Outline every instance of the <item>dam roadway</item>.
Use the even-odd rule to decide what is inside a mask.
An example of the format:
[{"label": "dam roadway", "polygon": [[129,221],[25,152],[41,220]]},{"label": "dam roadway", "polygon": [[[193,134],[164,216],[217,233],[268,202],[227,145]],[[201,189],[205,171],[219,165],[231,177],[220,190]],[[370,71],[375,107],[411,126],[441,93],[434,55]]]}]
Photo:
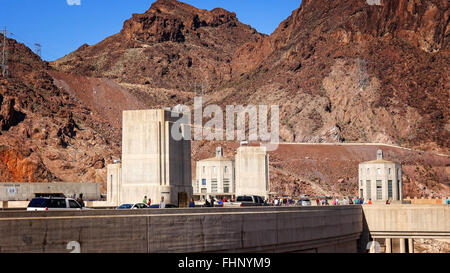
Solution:
[{"label": "dam roadway", "polygon": [[260,252],[311,252],[315,253],[328,252],[365,252],[367,243],[372,239],[369,228],[375,229],[375,238],[405,238],[401,235],[410,236],[413,232],[417,239],[421,236],[445,238],[450,238],[450,207],[443,205],[414,205],[368,206],[351,205],[351,206],[295,207],[227,208],[145,209],[147,210],[99,210],[44,212],[10,211],[0,212],[0,253],[67,253],[71,252],[92,253],[155,253]]}]

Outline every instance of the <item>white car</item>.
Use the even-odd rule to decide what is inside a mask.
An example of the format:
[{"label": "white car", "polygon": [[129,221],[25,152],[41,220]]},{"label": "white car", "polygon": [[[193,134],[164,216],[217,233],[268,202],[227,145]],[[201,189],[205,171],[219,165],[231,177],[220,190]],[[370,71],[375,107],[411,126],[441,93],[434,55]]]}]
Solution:
[{"label": "white car", "polygon": [[70,198],[56,197],[39,197],[37,198],[33,198],[28,205],[27,211],[48,211],[69,210],[83,210],[82,206],[75,200]]},{"label": "white car", "polygon": [[135,204],[123,204],[120,206],[115,209],[144,209],[150,207],[147,204],[143,203],[137,203]]}]

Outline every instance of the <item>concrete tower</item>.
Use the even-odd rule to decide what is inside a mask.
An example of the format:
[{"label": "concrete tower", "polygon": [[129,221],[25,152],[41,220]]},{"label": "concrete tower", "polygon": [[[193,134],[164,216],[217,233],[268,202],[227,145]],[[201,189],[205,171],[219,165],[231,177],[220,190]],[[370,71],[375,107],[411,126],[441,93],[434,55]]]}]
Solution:
[{"label": "concrete tower", "polygon": [[372,161],[364,162],[359,164],[359,195],[367,201],[371,198],[373,202],[379,201],[394,200],[403,200],[402,179],[402,167],[400,163],[388,161],[383,159],[383,154],[382,150],[377,150],[377,159]]},{"label": "concrete tower", "polygon": [[270,188],[269,181],[269,155],[268,155],[265,147],[253,146],[239,146],[235,159],[236,171],[236,196],[243,195],[256,195],[268,198]]},{"label": "concrete tower", "polygon": [[[181,118],[172,116],[171,110],[166,109],[162,110],[149,110],[123,111],[122,159],[121,165],[108,166],[108,182],[119,185],[108,185],[108,190],[112,188],[111,201],[120,203],[134,203],[141,202],[145,196],[152,199],[152,203],[159,203],[163,195],[167,203],[178,204],[179,196],[185,201],[187,195],[192,197],[191,162],[191,144],[190,139],[186,140],[182,139],[178,141],[174,139],[171,133],[173,125]],[[117,178],[121,175],[121,179]]]}]

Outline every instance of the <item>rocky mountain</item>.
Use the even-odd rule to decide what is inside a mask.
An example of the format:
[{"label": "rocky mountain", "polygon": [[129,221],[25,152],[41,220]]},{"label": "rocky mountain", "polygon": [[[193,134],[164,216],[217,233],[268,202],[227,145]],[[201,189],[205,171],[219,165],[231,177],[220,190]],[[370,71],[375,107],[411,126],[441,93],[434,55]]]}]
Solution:
[{"label": "rocky mountain", "polygon": [[285,141],[302,142],[374,142],[389,143],[422,149],[448,152],[450,144],[449,101],[449,16],[448,1],[437,0],[427,1],[416,0],[380,1],[381,5],[370,5],[364,0],[339,1],[307,0],[269,36],[244,45],[235,54],[233,61],[233,79],[227,86],[226,91],[210,98],[212,102],[229,103],[276,104],[281,106],[282,137]]},{"label": "rocky mountain", "polygon": [[[22,45],[10,40],[8,46],[21,52],[17,60],[10,60],[13,77],[1,80],[2,107],[0,119],[2,130],[0,156],[0,176],[9,181],[88,180],[105,183],[105,164],[120,156],[121,112],[130,109],[157,108],[181,104],[192,105],[194,92],[203,89],[206,104],[230,105],[280,105],[280,131],[283,142],[361,142],[394,144],[417,150],[390,149],[392,159],[404,163],[406,195],[424,197],[449,194],[448,156],[450,143],[449,100],[449,2],[440,0],[382,0],[378,1],[358,0],[302,0],[299,8],[270,35],[264,35],[237,20],[236,14],[218,8],[210,11],[202,10],[174,0],[157,0],[145,14],[133,14],[120,32],[95,45],[87,45],[50,64],[43,62]],[[272,190],[287,194],[307,193],[352,194],[356,187],[357,163],[371,158],[375,149],[358,146],[346,149],[317,146],[298,148],[284,146],[271,154]],[[211,156],[217,145],[225,146],[226,153],[232,153],[239,144],[227,142],[193,142],[193,160]]]},{"label": "rocky mountain", "polygon": [[173,0],[160,0],[152,4],[151,8],[143,14],[133,14],[132,18],[126,21],[121,32],[106,39],[98,44],[90,46],[84,45],[74,52],[54,62],[52,66],[61,71],[74,71],[83,75],[115,79],[123,83],[138,84],[156,88],[168,88],[186,91],[192,89],[193,85],[206,82],[212,87],[216,86],[231,79],[232,71],[231,63],[233,55],[237,48],[248,42],[256,41],[264,36],[249,26],[238,21],[235,14],[219,8],[210,11],[198,9],[187,4]]},{"label": "rocky mountain", "polygon": [[56,86],[53,77],[49,74],[50,68],[47,62],[44,62],[27,47],[11,39],[7,39],[9,76],[5,78],[0,75],[0,177],[2,182],[31,182],[80,181],[103,182],[106,177],[104,173],[105,161],[111,159],[113,155],[120,156],[120,133],[115,130],[111,130],[111,125],[101,116],[87,107],[78,99]]}]

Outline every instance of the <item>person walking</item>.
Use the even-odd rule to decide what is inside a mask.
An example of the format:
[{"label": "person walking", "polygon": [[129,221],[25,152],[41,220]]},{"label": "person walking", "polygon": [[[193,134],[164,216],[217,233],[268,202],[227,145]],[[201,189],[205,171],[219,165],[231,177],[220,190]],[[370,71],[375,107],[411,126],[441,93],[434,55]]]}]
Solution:
[{"label": "person walking", "polygon": [[372,201],[373,200],[369,199],[368,204],[371,205],[372,205]]},{"label": "person walking", "polygon": [[189,205],[190,209],[191,208],[195,207],[195,202],[193,198],[191,198]]},{"label": "person walking", "polygon": [[151,206],[151,199],[149,197],[147,204],[149,206]]},{"label": "person walking", "polygon": [[163,209],[164,208],[166,207],[166,203],[163,195],[161,198],[160,206],[159,207]]},{"label": "person walking", "polygon": [[142,203],[147,204],[147,196],[145,196],[142,202]]},{"label": "person walking", "polygon": [[316,199],[316,205],[319,206],[320,206],[320,202],[319,199]]},{"label": "person walking", "polygon": [[351,205],[355,204],[354,203],[351,197],[349,197],[349,204]]},{"label": "person walking", "polygon": [[343,200],[343,205],[348,205],[348,201],[345,197]]}]

